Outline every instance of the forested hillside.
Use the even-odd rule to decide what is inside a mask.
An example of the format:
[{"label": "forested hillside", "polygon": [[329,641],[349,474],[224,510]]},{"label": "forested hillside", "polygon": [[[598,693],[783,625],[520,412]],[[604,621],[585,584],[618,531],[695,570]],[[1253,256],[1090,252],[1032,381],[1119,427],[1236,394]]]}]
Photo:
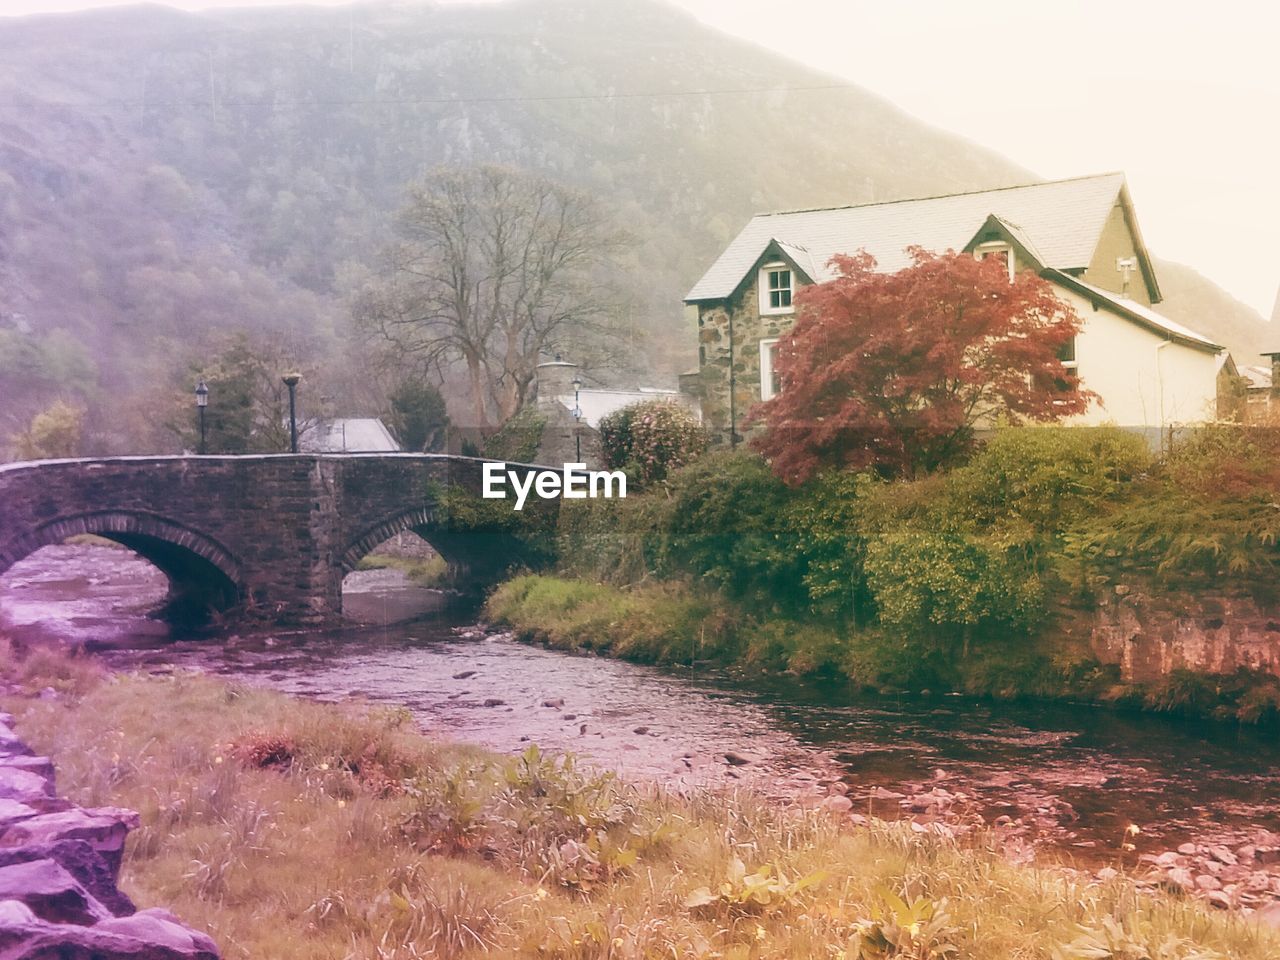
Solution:
[{"label": "forested hillside", "polygon": [[[928,127],[878,97],[704,28],[689,16],[653,1],[521,0],[473,7],[377,2],[346,8],[288,8],[188,14],[152,6],[0,22],[0,434],[7,434],[59,395],[86,404],[99,449],[119,450],[164,444],[154,425],[156,400],[227,330],[268,331],[297,355],[328,359],[321,389],[343,413],[371,411],[381,400],[358,372],[359,356],[346,345],[345,284],[388,240],[406,182],[435,165],[498,163],[538,170],[598,194],[636,241],[620,266],[631,295],[630,327],[648,378],[669,381],[693,360],[695,343],[680,310],[683,293],[754,211],[980,188],[1033,179],[1034,175],[963,139]],[[1261,346],[1261,318],[1185,268],[1162,265],[1166,312],[1246,354]]]}]

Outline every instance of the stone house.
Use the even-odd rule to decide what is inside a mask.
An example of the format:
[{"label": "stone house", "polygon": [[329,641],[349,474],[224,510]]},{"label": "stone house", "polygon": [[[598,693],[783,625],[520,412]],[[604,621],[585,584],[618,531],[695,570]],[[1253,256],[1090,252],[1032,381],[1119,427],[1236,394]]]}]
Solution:
[{"label": "stone house", "polygon": [[772,367],[778,339],[794,320],[793,298],[799,287],[833,278],[829,260],[837,254],[871,253],[882,270],[895,271],[911,263],[906,247],[917,245],[936,252],[952,250],[1005,260],[1011,273],[1030,268],[1049,281],[1085,322],[1063,360],[1101,400],[1071,422],[1081,424],[1114,423],[1158,436],[1166,427],[1216,418],[1222,348],[1206,337],[1161,315],[1152,307],[1162,300],[1156,274],[1143,240],[1123,173],[1113,173],[992,190],[851,206],[756,215],[687,294],[685,302],[698,318],[699,370],[681,377],[681,387],[699,399],[705,424],[719,440],[742,435],[746,412],[779,389]]}]

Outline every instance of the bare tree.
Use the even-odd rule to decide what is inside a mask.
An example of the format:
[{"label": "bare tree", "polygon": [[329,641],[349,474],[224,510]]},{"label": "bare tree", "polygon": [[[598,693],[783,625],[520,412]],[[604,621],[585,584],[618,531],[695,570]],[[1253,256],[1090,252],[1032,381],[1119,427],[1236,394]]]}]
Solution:
[{"label": "bare tree", "polygon": [[612,227],[593,198],[547,179],[511,169],[491,166],[464,170],[440,169],[409,187],[409,201],[398,219],[401,241],[389,250],[380,276],[364,285],[355,302],[356,321],[392,342],[399,349],[443,373],[457,363],[465,369],[472,405],[482,426],[514,416],[533,396],[537,362],[559,350],[581,356],[589,343],[598,354],[615,328],[619,299],[613,292],[611,258],[626,242],[624,235]]}]

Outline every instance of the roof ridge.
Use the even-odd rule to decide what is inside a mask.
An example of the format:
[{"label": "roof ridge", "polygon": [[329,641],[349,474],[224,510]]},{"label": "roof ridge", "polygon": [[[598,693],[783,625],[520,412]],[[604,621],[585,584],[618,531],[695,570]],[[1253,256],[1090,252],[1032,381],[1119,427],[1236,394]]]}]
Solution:
[{"label": "roof ridge", "polygon": [[783,210],[758,212],[752,218],[779,216],[794,214],[856,209],[926,201],[981,194],[995,193],[1032,187],[1045,186],[1118,176],[1124,178],[1124,173],[1121,169],[1102,173],[1063,178],[1055,180],[1043,180],[992,188],[961,191],[951,193],[912,197],[906,197],[888,200],[820,207],[799,208]]}]

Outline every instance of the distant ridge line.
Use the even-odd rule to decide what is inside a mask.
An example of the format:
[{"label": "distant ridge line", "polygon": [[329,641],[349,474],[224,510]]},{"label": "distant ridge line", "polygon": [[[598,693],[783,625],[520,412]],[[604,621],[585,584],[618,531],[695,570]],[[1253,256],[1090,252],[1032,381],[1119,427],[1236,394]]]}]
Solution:
[{"label": "distant ridge line", "polygon": [[[255,101],[237,100],[211,102],[207,99],[189,100],[116,99],[82,102],[65,100],[43,101],[55,106],[78,108],[96,106],[146,107],[289,108],[327,106],[384,106],[509,103],[628,100],[710,96],[752,95],[774,93],[797,93],[839,90],[866,90],[862,86],[852,83],[834,83],[817,85],[632,92],[604,94],[580,94],[476,97],[417,97]],[[19,106],[15,101],[0,101],[0,105]]]},{"label": "distant ridge line", "polygon": [[767,217],[851,209],[935,200],[969,195],[990,193],[1117,176],[1124,176],[1123,171],[1112,171],[1061,178],[1033,180],[1021,183],[989,188],[958,191],[947,193],[897,198],[893,199],[829,206],[799,208],[757,212],[754,217]]}]

